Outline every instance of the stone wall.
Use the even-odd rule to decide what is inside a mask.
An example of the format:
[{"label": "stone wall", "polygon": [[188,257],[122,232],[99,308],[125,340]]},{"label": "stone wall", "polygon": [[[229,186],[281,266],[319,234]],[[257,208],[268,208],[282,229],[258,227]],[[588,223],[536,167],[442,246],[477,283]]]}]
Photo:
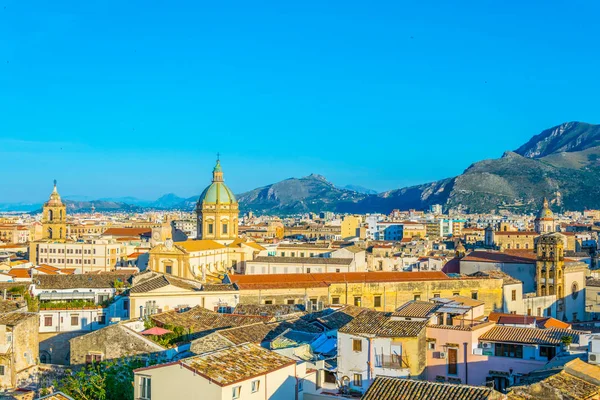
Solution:
[{"label": "stone wall", "polygon": [[141,355],[158,356],[166,350],[160,346],[120,325],[113,325],[94,332],[74,338],[70,340],[70,365],[81,365],[86,363],[86,356],[91,353],[102,354],[102,360],[110,360]]}]

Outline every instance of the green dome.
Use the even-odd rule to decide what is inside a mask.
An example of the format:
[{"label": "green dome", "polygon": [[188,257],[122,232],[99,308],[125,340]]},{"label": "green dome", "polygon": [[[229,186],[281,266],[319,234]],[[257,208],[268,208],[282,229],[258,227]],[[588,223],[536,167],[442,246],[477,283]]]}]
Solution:
[{"label": "green dome", "polygon": [[200,196],[199,201],[200,204],[204,203],[219,204],[229,204],[236,203],[236,199],[232,191],[222,182],[214,182],[206,188]]}]

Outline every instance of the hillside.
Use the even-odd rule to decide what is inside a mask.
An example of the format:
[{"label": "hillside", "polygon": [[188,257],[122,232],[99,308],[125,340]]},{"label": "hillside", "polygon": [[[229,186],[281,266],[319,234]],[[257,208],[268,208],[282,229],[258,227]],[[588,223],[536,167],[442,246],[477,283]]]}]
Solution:
[{"label": "hillside", "polygon": [[304,211],[369,212],[389,212],[394,209],[426,209],[433,204],[444,204],[446,209],[461,209],[471,212],[487,212],[499,209],[507,209],[518,212],[531,212],[538,209],[544,197],[548,197],[555,209],[580,210],[587,208],[600,208],[600,187],[597,183],[600,175],[600,126],[576,122],[569,122],[543,131],[514,152],[507,151],[500,159],[482,160],[471,165],[459,176],[425,184],[390,191],[374,195],[348,192],[334,187],[322,177],[315,175],[299,179],[290,179],[242,194],[239,198],[242,209],[265,213],[288,213]]},{"label": "hillside", "polygon": [[237,195],[241,210],[250,210],[262,213],[287,214],[311,211],[324,211],[329,210],[342,212],[352,208],[355,204],[369,196],[354,191],[338,188],[320,175],[313,174],[302,178],[292,178]]}]

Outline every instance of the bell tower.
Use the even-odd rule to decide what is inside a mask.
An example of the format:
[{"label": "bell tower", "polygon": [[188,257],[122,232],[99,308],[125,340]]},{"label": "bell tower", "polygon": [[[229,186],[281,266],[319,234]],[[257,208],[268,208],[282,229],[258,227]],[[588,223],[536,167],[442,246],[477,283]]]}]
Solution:
[{"label": "bell tower", "polygon": [[62,240],[66,239],[67,234],[66,227],[66,205],[63,203],[57,190],[57,183],[54,179],[54,187],[49,199],[43,206],[42,215],[42,226],[43,232],[42,239],[49,239]]},{"label": "bell tower", "polygon": [[542,235],[538,239],[536,245],[536,254],[537,256],[536,267],[537,296],[556,295],[559,303],[564,296],[564,245],[563,236],[559,233],[551,233]]}]

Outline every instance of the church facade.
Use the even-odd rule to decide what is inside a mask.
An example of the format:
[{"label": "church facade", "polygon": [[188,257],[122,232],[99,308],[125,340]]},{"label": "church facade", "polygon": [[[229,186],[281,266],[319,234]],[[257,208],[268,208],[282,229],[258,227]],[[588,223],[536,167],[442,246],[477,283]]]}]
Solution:
[{"label": "church facade", "polygon": [[154,271],[203,282],[220,282],[227,273],[244,273],[246,262],[252,260],[266,251],[264,247],[253,241],[238,238],[239,205],[232,191],[225,185],[220,160],[218,159],[213,171],[212,183],[201,193],[196,206],[197,224],[197,239],[182,241],[174,241],[170,239],[153,247],[150,252],[148,267]]}]

